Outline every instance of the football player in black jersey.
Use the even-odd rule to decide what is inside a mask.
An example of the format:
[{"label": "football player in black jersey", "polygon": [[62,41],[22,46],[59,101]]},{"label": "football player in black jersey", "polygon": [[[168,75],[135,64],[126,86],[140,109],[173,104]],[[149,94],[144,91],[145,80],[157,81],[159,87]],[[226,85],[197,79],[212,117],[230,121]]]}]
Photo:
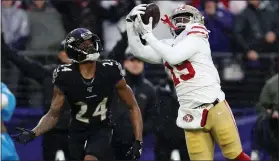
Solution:
[{"label": "football player in black jersey", "polygon": [[136,160],[140,157],[142,149],[142,120],[141,113],[132,91],[123,77],[121,65],[117,62],[112,60],[98,61],[102,47],[98,36],[83,28],[77,28],[69,33],[66,39],[65,48],[66,52],[73,62],[72,64],[61,65],[53,71],[53,76],[54,90],[53,97],[50,109],[46,115],[44,115],[36,127],[32,130],[20,129],[22,132],[14,137],[17,142],[24,143],[30,141],[53,128],[57,122],[61,108],[66,96],[71,106],[71,113],[72,117],[69,130],[70,131],[69,151],[70,149],[71,160],[96,160],[104,158],[110,145],[112,134],[112,128],[110,118],[110,111],[109,106],[114,90],[116,90],[123,101],[128,105],[134,130],[135,142],[127,154]]}]

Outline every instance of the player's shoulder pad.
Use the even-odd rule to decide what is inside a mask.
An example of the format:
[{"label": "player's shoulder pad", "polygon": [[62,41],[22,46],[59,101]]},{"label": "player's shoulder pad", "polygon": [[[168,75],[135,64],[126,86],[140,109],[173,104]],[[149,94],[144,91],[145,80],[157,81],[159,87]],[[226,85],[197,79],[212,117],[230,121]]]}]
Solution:
[{"label": "player's shoulder pad", "polygon": [[101,63],[103,67],[107,68],[108,70],[117,71],[117,72],[120,71],[120,73],[123,77],[124,76],[124,72],[121,64],[118,62],[114,60],[110,59],[106,59],[99,62]]},{"label": "player's shoulder pad", "polygon": [[73,65],[71,64],[62,64],[64,65],[59,65],[58,67],[54,69],[53,74],[53,78],[52,82],[54,83],[58,76],[59,77],[63,77],[69,74],[73,71]]},{"label": "player's shoulder pad", "polygon": [[111,59],[105,59],[100,61],[102,64],[109,64],[107,63],[113,64],[109,66],[112,66],[117,64],[120,63],[115,60]]},{"label": "player's shoulder pad", "polygon": [[57,72],[58,73],[62,73],[60,74],[64,73],[68,73],[72,71],[73,71],[73,65],[71,64],[63,64],[59,65],[56,69],[53,70]]},{"label": "player's shoulder pad", "polygon": [[101,63],[103,67],[112,68],[118,68],[119,64],[120,66],[122,65],[118,62],[114,60],[110,59],[106,59],[99,62]]},{"label": "player's shoulder pad", "polygon": [[186,25],[186,29],[183,32],[184,35],[185,33],[188,37],[189,35],[192,36],[198,36],[206,38],[210,37],[209,36],[210,31],[202,24],[198,23],[196,23],[192,24]]}]

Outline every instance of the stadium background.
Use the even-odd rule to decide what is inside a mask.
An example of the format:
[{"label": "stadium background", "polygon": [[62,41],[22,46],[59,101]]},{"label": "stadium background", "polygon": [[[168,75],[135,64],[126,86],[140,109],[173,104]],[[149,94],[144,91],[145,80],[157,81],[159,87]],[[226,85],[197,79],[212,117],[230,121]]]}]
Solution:
[{"label": "stadium background", "polygon": [[[19,51],[20,54],[28,56],[33,59],[38,60],[45,64],[55,63],[60,42],[70,30],[80,26],[89,28],[101,37],[105,47],[104,56],[110,50],[121,37],[119,30],[124,32],[125,16],[136,3],[142,3],[139,1],[135,2],[131,0],[89,1],[85,0],[61,1],[56,0],[42,1],[43,9],[39,8],[40,2],[35,5],[32,0],[24,0],[20,1],[14,1],[10,14],[4,14],[10,12],[2,9],[2,32],[10,34],[5,39],[8,44]],[[213,51],[212,56],[215,64],[220,74],[223,89],[236,117],[236,122],[238,126],[244,149],[250,154],[251,146],[251,128],[257,117],[255,107],[261,90],[266,80],[278,71],[279,58],[278,53],[278,38],[279,34],[276,30],[277,39],[277,43],[274,44],[275,50],[271,52],[267,50],[256,50],[257,55],[256,59],[249,57],[249,53],[247,49],[242,49],[237,42],[237,27],[243,12],[248,6],[246,1],[214,0],[218,7],[214,14],[221,20],[217,22],[214,20],[206,22],[207,26],[211,32],[212,39],[210,39],[211,47]],[[11,63],[1,59],[2,63],[1,70],[2,79],[17,97],[17,107],[12,120],[8,125],[8,130],[10,134],[15,133],[15,127],[20,126],[28,128],[34,127],[42,115],[42,91],[43,87],[34,81],[22,75],[18,69]],[[41,138],[26,145],[15,144],[21,160],[42,160],[42,155]],[[173,8],[180,4],[186,3],[191,4],[197,7],[206,15],[207,13],[206,8],[211,6],[206,6],[205,0],[194,0],[190,1],[154,1],[160,6],[161,12],[161,17],[165,14],[170,14]],[[145,77],[151,81],[154,85],[157,85],[163,80],[167,78],[163,66],[146,64],[145,67]],[[261,10],[268,10],[279,22],[279,16],[278,1],[265,0],[261,2]],[[151,135],[145,139],[143,160],[152,160],[154,156],[153,152],[153,148],[154,137]],[[157,38],[167,38],[172,35],[168,32],[168,27],[160,22],[158,26],[154,31]],[[259,21],[254,23],[261,27],[266,25],[269,20],[263,21]],[[219,149],[215,153],[216,159],[221,159],[222,155]],[[266,31],[262,29],[257,34],[264,35]],[[21,28],[20,32],[15,32],[14,28]],[[149,0],[143,0],[143,3],[149,3]],[[246,41],[253,41],[254,37],[251,38]],[[16,17],[8,21],[12,16]],[[21,17],[16,15],[21,13]],[[244,26],[250,30],[248,26]]]}]

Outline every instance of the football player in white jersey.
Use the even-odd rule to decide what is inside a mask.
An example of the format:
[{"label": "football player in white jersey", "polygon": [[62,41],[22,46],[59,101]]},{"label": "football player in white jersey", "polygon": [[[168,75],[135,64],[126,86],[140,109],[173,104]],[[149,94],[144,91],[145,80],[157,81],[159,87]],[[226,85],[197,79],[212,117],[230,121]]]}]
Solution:
[{"label": "football player in white jersey", "polygon": [[[142,4],[135,7],[126,18],[126,24],[130,48],[135,56],[149,63],[156,64],[164,64],[166,68],[171,74],[176,90],[180,106],[178,113],[177,125],[185,130],[186,142],[189,154],[191,160],[213,160],[214,154],[214,142],[216,141],[220,147],[225,158],[236,160],[250,160],[249,156],[243,152],[239,134],[235,122],[234,117],[228,104],[225,99],[225,95],[221,89],[219,74],[212,61],[210,45],[208,41],[209,32],[204,25],[204,18],[200,12],[195,8],[188,5],[184,5],[176,9],[170,17],[165,15],[164,23],[169,25],[174,38],[165,40],[159,40],[152,34],[152,17],[147,25],[142,22],[140,14],[144,14],[146,8],[146,4]],[[140,39],[140,35],[147,43],[143,45]]]}]

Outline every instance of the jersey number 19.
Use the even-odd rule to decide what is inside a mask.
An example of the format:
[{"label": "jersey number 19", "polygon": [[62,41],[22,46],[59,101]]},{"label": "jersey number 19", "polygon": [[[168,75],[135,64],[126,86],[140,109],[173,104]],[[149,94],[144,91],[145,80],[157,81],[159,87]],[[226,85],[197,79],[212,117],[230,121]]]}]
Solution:
[{"label": "jersey number 19", "polygon": [[[99,104],[96,109],[92,115],[93,117],[100,116],[101,121],[105,120],[106,118],[106,114],[107,110],[106,106],[107,102],[107,98],[104,98]],[[76,118],[77,120],[85,123],[89,123],[89,118],[84,117],[84,115],[87,111],[88,109],[88,105],[84,102],[78,102],[75,104],[80,106],[80,111],[76,114]]]},{"label": "jersey number 19", "polygon": [[181,74],[178,78],[174,72],[174,68],[171,66],[170,66],[166,61],[164,65],[169,69],[171,73],[173,78],[172,77],[175,86],[176,86],[180,83],[180,79],[184,81],[186,81],[190,79],[194,78],[195,74],[195,71],[192,65],[189,61],[185,60],[187,61],[185,61],[181,64],[179,65],[175,65],[176,70],[181,71],[185,69],[189,70],[188,71],[188,74]]}]

